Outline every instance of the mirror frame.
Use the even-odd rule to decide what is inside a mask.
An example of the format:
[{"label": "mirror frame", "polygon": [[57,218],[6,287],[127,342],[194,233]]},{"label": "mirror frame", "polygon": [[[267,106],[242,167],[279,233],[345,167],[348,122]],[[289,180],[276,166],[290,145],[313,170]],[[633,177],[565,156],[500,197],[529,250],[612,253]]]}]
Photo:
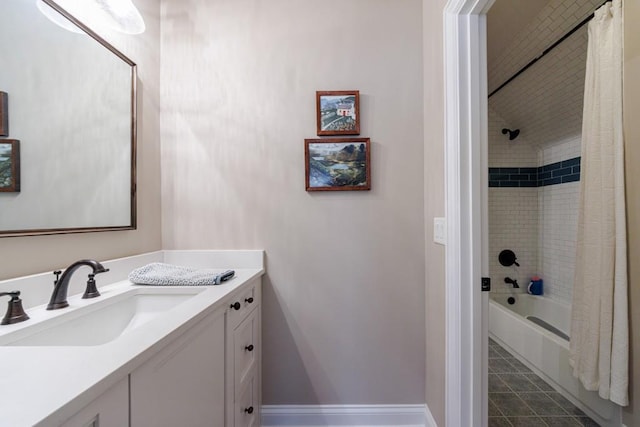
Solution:
[{"label": "mirror frame", "polygon": [[137,173],[136,168],[137,162],[136,158],[137,150],[137,66],[134,62],[105,40],[83,23],[77,19],[52,0],[41,0],[46,4],[52,8],[81,29],[92,38],[131,67],[131,94],[130,98],[131,108],[131,177],[130,196],[131,200],[130,209],[130,225],[122,226],[88,227],[54,228],[46,229],[5,230],[0,230],[0,238],[9,237],[29,236],[63,234],[84,233],[110,231],[133,230],[137,229],[137,182],[136,177]]}]

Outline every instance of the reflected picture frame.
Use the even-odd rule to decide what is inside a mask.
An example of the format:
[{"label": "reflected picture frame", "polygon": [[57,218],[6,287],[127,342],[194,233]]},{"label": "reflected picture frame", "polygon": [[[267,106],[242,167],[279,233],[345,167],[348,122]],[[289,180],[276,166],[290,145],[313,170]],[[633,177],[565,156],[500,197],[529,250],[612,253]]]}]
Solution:
[{"label": "reflected picture frame", "polygon": [[20,143],[18,140],[4,139],[0,139],[0,192],[20,192]]},{"label": "reflected picture frame", "polygon": [[316,98],[317,126],[317,135],[322,136],[349,135],[360,135],[360,127],[359,90],[348,90],[346,91],[316,91]]},{"label": "reflected picture frame", "polygon": [[9,136],[8,108],[8,93],[0,91],[0,137],[5,137]]},{"label": "reflected picture frame", "polygon": [[371,189],[371,144],[369,138],[327,138],[325,139],[305,139],[305,187],[307,192],[318,191],[367,191]]}]

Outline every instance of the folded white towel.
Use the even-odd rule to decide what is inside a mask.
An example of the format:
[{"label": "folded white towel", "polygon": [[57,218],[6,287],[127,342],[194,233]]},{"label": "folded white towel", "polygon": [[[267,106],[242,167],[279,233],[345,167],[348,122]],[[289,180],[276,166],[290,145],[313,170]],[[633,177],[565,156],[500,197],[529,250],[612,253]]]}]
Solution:
[{"label": "folded white towel", "polygon": [[221,273],[213,270],[205,269],[198,269],[163,263],[151,263],[134,270],[129,274],[128,279],[133,283],[143,285],[168,286],[197,286],[218,285],[232,278],[235,273],[233,270],[228,270]]}]

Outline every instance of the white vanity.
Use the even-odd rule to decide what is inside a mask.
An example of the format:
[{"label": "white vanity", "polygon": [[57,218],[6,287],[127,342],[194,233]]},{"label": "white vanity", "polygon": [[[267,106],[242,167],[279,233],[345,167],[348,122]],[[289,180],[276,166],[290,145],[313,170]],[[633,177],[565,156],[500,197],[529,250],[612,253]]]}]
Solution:
[{"label": "white vanity", "polygon": [[[122,427],[127,426],[197,426],[232,427],[260,425],[261,295],[261,277],[264,273],[263,251],[161,251],[102,263],[111,270],[96,278],[101,296],[90,300],[80,298],[84,286],[82,274],[77,274],[70,288],[69,308],[47,311],[45,307],[52,289],[50,273],[0,282],[0,291],[20,290],[30,319],[24,322],[0,327],[0,355],[4,368],[0,380],[0,426]],[[201,287],[157,287],[133,285],[125,278],[129,271],[150,262],[163,262],[191,267],[235,270],[235,277],[222,285]]]}]

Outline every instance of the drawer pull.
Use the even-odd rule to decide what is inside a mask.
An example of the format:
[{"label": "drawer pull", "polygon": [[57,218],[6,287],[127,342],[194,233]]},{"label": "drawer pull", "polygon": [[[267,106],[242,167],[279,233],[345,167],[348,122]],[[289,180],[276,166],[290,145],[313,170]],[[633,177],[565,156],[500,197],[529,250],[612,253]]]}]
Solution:
[{"label": "drawer pull", "polygon": [[248,297],[250,298],[246,298],[245,301],[246,302],[249,304],[253,303],[254,299],[253,297]]},{"label": "drawer pull", "polygon": [[249,414],[252,414],[254,410],[253,406],[251,406],[249,407],[244,409],[244,413],[245,412]]},{"label": "drawer pull", "polygon": [[250,352],[254,350],[254,346],[251,344],[247,346],[246,345],[245,350]]},{"label": "drawer pull", "polygon": [[241,306],[240,302],[236,302],[232,304],[231,303],[230,308],[237,310],[240,310]]}]

